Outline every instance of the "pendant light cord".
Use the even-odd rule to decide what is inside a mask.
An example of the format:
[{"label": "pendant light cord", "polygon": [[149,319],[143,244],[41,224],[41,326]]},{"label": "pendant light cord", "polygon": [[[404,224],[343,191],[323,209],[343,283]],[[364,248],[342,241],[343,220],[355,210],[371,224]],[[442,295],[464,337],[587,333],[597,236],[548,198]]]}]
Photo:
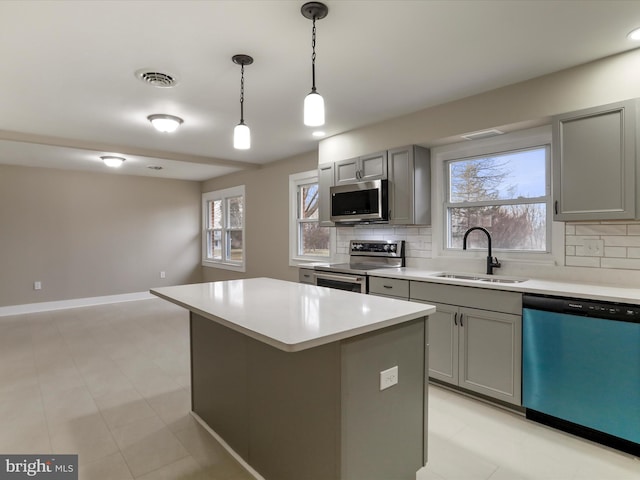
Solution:
[{"label": "pendant light cord", "polygon": [[240,103],[240,107],[241,113],[240,124],[244,124],[243,108],[244,100],[244,63],[242,63],[241,66],[241,84]]},{"label": "pendant light cord", "polygon": [[316,92],[315,77],[315,64],[316,54],[315,50],[316,42],[316,18],[314,15],[313,19],[312,36],[312,92]]}]

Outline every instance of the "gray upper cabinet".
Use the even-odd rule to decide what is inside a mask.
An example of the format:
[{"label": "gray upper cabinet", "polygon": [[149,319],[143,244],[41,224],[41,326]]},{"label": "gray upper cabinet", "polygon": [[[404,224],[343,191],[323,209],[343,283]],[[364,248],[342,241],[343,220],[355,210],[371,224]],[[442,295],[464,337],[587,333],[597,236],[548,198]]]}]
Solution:
[{"label": "gray upper cabinet", "polygon": [[406,224],[427,225],[431,223],[431,201],[430,180],[431,174],[429,149],[412,145],[393,149],[388,151],[388,164],[390,224]]},{"label": "gray upper cabinet", "polygon": [[335,185],[348,184],[365,181],[369,181],[387,178],[387,151],[383,151],[372,154],[336,162],[334,171],[335,179]]},{"label": "gray upper cabinet", "polygon": [[631,100],[559,115],[553,119],[553,183],[554,219],[562,221],[583,220],[632,219],[639,213],[636,209],[636,100]]},{"label": "gray upper cabinet", "polygon": [[330,193],[330,187],[334,185],[334,163],[326,163],[319,166],[318,175],[319,201],[318,208],[319,222],[321,226],[333,226],[334,224],[330,219],[331,198]]}]

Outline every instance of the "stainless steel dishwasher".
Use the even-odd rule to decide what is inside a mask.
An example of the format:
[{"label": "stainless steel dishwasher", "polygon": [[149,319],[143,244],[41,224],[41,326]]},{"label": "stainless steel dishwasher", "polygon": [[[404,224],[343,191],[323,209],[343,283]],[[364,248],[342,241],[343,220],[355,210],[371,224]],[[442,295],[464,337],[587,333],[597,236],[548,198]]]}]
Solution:
[{"label": "stainless steel dishwasher", "polygon": [[640,457],[640,306],[566,298],[523,295],[523,403],[528,418],[590,439]]}]

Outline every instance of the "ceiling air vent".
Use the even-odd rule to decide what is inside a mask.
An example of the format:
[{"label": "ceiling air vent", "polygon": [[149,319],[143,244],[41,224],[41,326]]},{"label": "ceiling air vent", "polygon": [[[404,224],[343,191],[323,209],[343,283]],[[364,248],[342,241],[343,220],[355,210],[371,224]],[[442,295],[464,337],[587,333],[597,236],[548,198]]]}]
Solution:
[{"label": "ceiling air vent", "polygon": [[462,134],[462,138],[469,140],[477,140],[491,137],[503,134],[505,132],[495,129],[479,131],[463,135]]},{"label": "ceiling air vent", "polygon": [[139,70],[135,73],[136,77],[145,83],[152,86],[162,88],[169,88],[173,87],[178,83],[175,77],[167,73],[160,72],[156,70],[146,69],[142,69],[144,70]]}]

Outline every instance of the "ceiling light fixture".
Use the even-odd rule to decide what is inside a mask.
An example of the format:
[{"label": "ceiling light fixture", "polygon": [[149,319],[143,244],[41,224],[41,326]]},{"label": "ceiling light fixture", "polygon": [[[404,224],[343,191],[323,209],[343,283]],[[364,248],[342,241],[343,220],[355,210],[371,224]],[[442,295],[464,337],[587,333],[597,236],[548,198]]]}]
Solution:
[{"label": "ceiling light fixture", "polygon": [[109,167],[116,168],[121,166],[125,160],[124,158],[115,156],[101,156],[100,158],[102,159],[105,165]]},{"label": "ceiling light fixture", "polygon": [[232,61],[236,64],[241,65],[240,101],[240,123],[234,127],[234,148],[246,150],[250,148],[251,144],[250,130],[244,121],[244,113],[243,109],[244,99],[244,66],[249,65],[253,63],[253,59],[250,55],[239,54],[232,57]]},{"label": "ceiling light fixture", "polygon": [[626,36],[631,40],[637,41],[640,40],[640,28],[637,28],[633,30]]},{"label": "ceiling light fixture", "polygon": [[326,17],[328,13],[328,7],[324,4],[320,2],[307,2],[301,8],[301,12],[304,17],[313,21],[312,36],[312,87],[311,91],[306,97],[304,101],[304,124],[308,126],[320,126],[325,124],[325,113],[323,97],[317,92],[315,82],[315,63],[316,55],[315,51],[316,39],[316,21]]},{"label": "ceiling light fixture", "polygon": [[171,115],[163,114],[155,114],[147,117],[148,119],[156,130],[163,133],[171,133],[177,130],[178,127],[183,123],[183,119],[179,117]]}]

